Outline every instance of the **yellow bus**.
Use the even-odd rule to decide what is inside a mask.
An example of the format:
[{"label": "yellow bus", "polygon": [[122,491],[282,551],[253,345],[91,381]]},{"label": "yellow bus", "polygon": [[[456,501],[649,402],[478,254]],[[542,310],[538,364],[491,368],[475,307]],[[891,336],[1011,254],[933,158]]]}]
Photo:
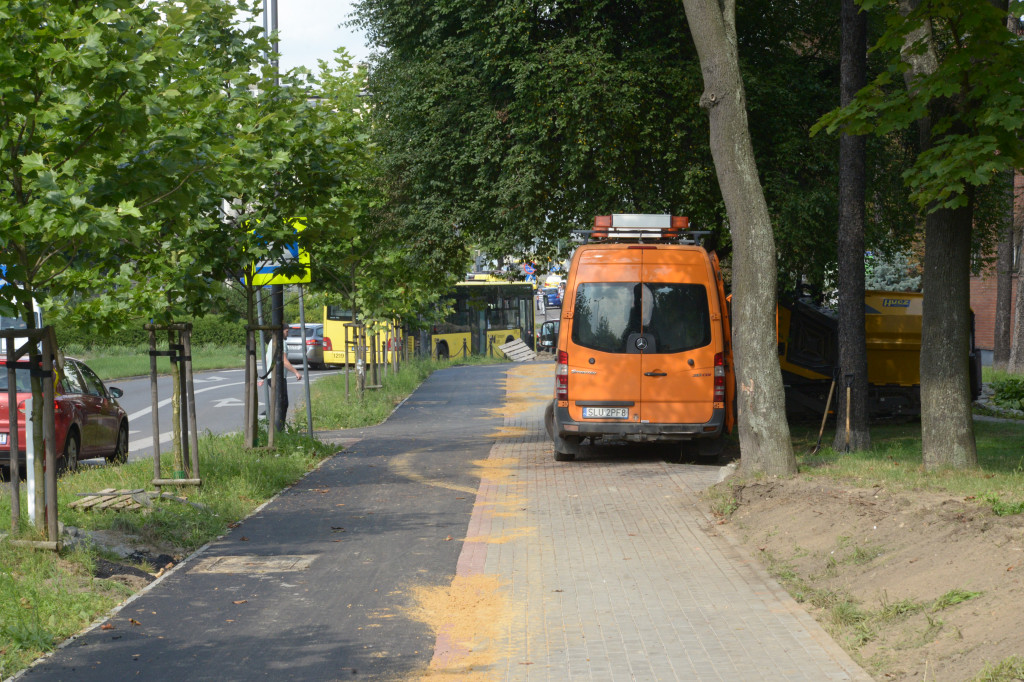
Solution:
[{"label": "yellow bus", "polygon": [[[361,325],[353,322],[351,309],[329,305],[324,308],[323,334],[324,338],[324,365],[354,365],[359,357],[357,350],[357,335]],[[381,363],[392,362],[404,343],[400,326],[394,321],[388,322],[371,322],[365,329],[365,341],[366,349],[362,359],[368,364],[371,360],[371,350],[376,348],[376,362]]]},{"label": "yellow bus", "polygon": [[487,274],[467,276],[466,281],[458,283],[449,295],[454,309],[444,320],[431,326],[426,336],[431,355],[439,359],[462,357],[472,354],[505,357],[499,347],[508,342],[521,338],[531,349],[534,344],[534,319],[533,315],[534,285],[530,283],[501,281]]}]

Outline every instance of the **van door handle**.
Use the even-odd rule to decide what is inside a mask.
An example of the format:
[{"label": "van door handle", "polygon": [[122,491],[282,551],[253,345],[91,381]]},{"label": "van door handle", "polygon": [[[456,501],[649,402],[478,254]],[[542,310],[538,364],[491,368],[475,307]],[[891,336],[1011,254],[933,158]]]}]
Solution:
[{"label": "van door handle", "polygon": [[647,376],[654,377],[667,376],[667,373],[663,372],[645,372],[644,375]]}]

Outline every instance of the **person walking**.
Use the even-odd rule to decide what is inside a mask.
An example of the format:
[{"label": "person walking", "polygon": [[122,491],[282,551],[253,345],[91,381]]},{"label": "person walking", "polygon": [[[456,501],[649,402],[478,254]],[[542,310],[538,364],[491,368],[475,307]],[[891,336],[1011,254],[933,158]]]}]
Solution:
[{"label": "person walking", "polygon": [[[276,392],[274,388],[272,379],[273,375],[274,365],[277,355],[275,352],[276,348],[276,339],[274,334],[270,334],[270,339],[267,345],[264,365],[265,369],[265,374],[258,380],[258,386],[262,387],[265,380],[271,380],[271,400],[275,399]],[[297,370],[287,357],[287,352],[281,352],[282,366],[285,370],[292,372],[298,381],[302,381],[302,373]],[[288,397],[287,388],[283,392],[283,407],[282,414],[278,416],[277,421],[283,425],[286,419],[289,402]],[[284,327],[282,339],[287,339],[289,332],[289,327]]]}]

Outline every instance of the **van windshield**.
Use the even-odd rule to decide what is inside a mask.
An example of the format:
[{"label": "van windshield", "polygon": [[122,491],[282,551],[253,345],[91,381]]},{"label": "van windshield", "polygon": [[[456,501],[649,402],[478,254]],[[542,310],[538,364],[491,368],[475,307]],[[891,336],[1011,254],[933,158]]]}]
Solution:
[{"label": "van windshield", "polygon": [[633,334],[648,334],[654,341],[654,352],[662,354],[688,351],[711,344],[711,327],[706,288],[699,284],[616,282],[580,283],[577,288],[573,315],[572,340],[577,345],[604,352],[627,353],[627,340]]}]

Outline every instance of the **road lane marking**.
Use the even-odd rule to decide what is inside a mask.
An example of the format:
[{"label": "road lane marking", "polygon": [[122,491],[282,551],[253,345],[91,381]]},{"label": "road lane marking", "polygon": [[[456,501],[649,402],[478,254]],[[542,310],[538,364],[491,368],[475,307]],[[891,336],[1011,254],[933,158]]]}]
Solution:
[{"label": "road lane marking", "polygon": [[[198,394],[209,391],[236,386],[243,386],[246,382],[221,383],[215,385],[195,390],[194,393]],[[128,415],[129,422],[140,417],[152,413],[152,407],[149,406]],[[324,376],[329,376],[341,373],[340,369],[317,374],[316,376],[310,376],[311,383]],[[167,398],[158,402],[158,407],[164,407],[171,404],[172,398]],[[238,372],[245,370],[231,370]],[[193,382],[198,384],[198,379]]]},{"label": "road lane marking", "polygon": [[[217,385],[195,390],[194,393],[199,394],[204,392],[226,388],[233,386],[239,386],[244,385],[245,381],[225,384],[221,383]],[[152,406],[150,406],[128,415],[129,422],[140,417],[152,413]],[[172,398],[166,398],[158,403],[158,407],[163,407],[172,403]]]}]

